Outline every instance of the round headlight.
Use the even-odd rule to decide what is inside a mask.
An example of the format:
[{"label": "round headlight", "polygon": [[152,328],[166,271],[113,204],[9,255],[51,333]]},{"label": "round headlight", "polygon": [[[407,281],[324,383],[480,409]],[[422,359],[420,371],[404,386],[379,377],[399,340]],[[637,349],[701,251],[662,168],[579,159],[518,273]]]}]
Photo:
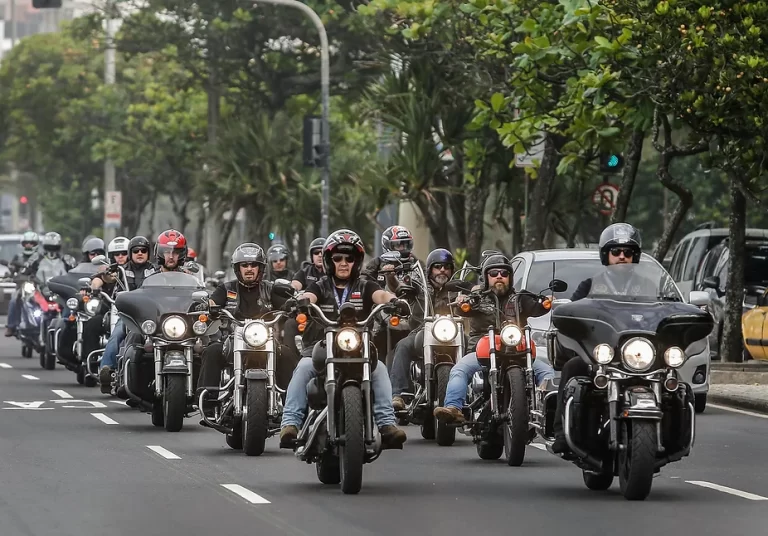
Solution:
[{"label": "round headlight", "polygon": [[614,350],[610,345],[606,344],[600,344],[595,347],[593,351],[593,355],[596,361],[600,364],[606,364],[610,363],[613,359],[614,355]]},{"label": "round headlight", "polygon": [[98,299],[91,298],[85,305],[85,310],[87,314],[91,315],[95,315],[98,311],[102,302]]},{"label": "round headlight", "polygon": [[141,328],[142,332],[146,335],[151,335],[155,333],[157,327],[155,322],[151,320],[147,320],[142,323]]},{"label": "round headlight", "polygon": [[665,361],[669,367],[677,368],[683,365],[685,361],[685,353],[681,348],[677,347],[669,347],[665,352],[664,357]]},{"label": "round headlight", "polygon": [[193,332],[198,335],[202,335],[206,332],[208,327],[206,323],[198,320],[193,325]]},{"label": "round headlight", "polygon": [[76,298],[68,298],[66,302],[66,306],[72,311],[73,311],[77,310],[79,303],[78,299]]},{"label": "round headlight", "polygon": [[170,339],[175,340],[183,338],[187,330],[186,322],[180,316],[170,316],[162,323],[162,330],[165,336]]},{"label": "round headlight", "polygon": [[453,319],[445,317],[443,317],[434,322],[432,329],[432,333],[436,340],[443,343],[448,343],[453,341],[456,337],[458,333],[458,327]]},{"label": "round headlight", "polygon": [[251,322],[243,329],[243,340],[249,345],[253,347],[261,347],[267,342],[269,334],[268,329],[262,322]]},{"label": "round headlight", "polygon": [[517,346],[522,339],[522,332],[518,326],[512,324],[508,324],[501,329],[500,336],[502,343],[507,346]]},{"label": "round headlight", "polygon": [[25,282],[22,286],[22,291],[27,294],[31,294],[35,292],[35,287],[33,283],[29,282]]},{"label": "round headlight", "polygon": [[337,333],[336,342],[342,351],[354,351],[360,346],[361,338],[358,332],[352,329],[342,329]]},{"label": "round headlight", "polygon": [[653,363],[655,355],[655,350],[652,344],[647,339],[641,338],[634,338],[626,343],[622,351],[624,364],[631,369],[640,372],[647,370]]}]

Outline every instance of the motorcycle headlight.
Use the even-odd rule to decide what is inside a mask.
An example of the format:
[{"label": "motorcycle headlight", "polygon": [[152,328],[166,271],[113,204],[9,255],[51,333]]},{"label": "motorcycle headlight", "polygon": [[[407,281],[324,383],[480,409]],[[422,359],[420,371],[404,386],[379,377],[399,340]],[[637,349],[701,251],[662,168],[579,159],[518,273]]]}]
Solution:
[{"label": "motorcycle headlight", "polygon": [[340,349],[344,351],[354,351],[361,345],[361,338],[358,332],[352,329],[341,329],[336,336],[336,342]]},{"label": "motorcycle headlight", "polygon": [[29,282],[25,282],[22,286],[22,292],[26,294],[30,294],[34,293],[35,289],[35,287],[33,283]]},{"label": "motorcycle headlight", "polygon": [[677,368],[683,365],[686,359],[684,351],[678,347],[670,347],[665,351],[664,358],[668,366],[673,368]]},{"label": "motorcycle headlight", "polygon": [[204,335],[208,328],[208,325],[204,322],[197,320],[193,325],[193,332],[198,335]]},{"label": "motorcycle headlight", "polygon": [[147,320],[142,323],[141,328],[142,332],[146,335],[150,335],[154,334],[157,328],[156,323],[151,320]]},{"label": "motorcycle headlight", "polygon": [[610,345],[606,344],[600,344],[595,347],[593,351],[593,355],[596,361],[600,364],[606,364],[610,363],[613,359],[614,355],[614,349]]},{"label": "motorcycle headlight", "polygon": [[85,309],[86,313],[93,316],[97,313],[100,307],[101,303],[100,299],[91,299],[85,303]]},{"label": "motorcycle headlight", "polygon": [[452,342],[456,337],[458,333],[458,327],[456,323],[453,319],[444,317],[435,321],[432,327],[432,334],[437,341],[444,343]]},{"label": "motorcycle headlight", "polygon": [[635,338],[629,340],[624,346],[622,352],[623,363],[629,368],[635,371],[641,372],[650,368],[653,363],[655,356],[655,350],[652,344],[647,339],[641,338]]},{"label": "motorcycle headlight", "polygon": [[522,339],[522,331],[518,326],[511,324],[505,326],[501,329],[500,336],[501,340],[504,345],[513,347],[518,345]]},{"label": "motorcycle headlight", "polygon": [[267,342],[269,334],[268,329],[262,322],[251,322],[243,329],[243,340],[249,345],[257,348],[262,346]]},{"label": "motorcycle headlight", "polygon": [[162,325],[162,331],[166,337],[172,340],[177,340],[183,338],[187,330],[186,322],[180,316],[173,316],[166,318]]},{"label": "motorcycle headlight", "polygon": [[66,306],[72,311],[76,311],[78,307],[79,303],[78,299],[76,298],[68,298],[66,302]]}]

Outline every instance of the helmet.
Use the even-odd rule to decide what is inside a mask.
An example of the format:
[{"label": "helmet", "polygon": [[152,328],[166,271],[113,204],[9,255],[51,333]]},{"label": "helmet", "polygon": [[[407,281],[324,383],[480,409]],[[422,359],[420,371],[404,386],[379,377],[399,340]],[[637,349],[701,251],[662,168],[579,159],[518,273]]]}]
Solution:
[{"label": "helmet", "polygon": [[156,262],[162,266],[165,264],[165,254],[169,252],[177,252],[179,259],[179,264],[183,263],[187,256],[187,245],[186,238],[178,230],[170,229],[161,233],[157,238],[155,248],[155,252]]},{"label": "helmet", "polygon": [[491,255],[482,263],[481,272],[482,285],[484,289],[488,289],[488,282],[487,273],[492,269],[507,269],[512,275],[513,269],[510,260],[501,253]]},{"label": "helmet", "polygon": [[139,247],[146,247],[148,252],[150,249],[150,243],[148,239],[143,236],[137,235],[132,238],[129,243],[129,252],[132,252],[134,248]]},{"label": "helmet", "polygon": [[104,241],[100,238],[94,237],[83,242],[82,247],[83,253],[84,255],[93,254],[97,254],[104,255],[106,254]]},{"label": "helmet", "polygon": [[274,261],[280,260],[287,259],[289,255],[289,250],[285,245],[281,244],[275,244],[270,247],[267,251],[267,256],[270,263]]},{"label": "helmet", "polygon": [[342,229],[334,232],[325,240],[323,248],[323,264],[325,273],[332,278],[335,274],[335,265],[332,260],[333,253],[347,253],[353,255],[354,259],[354,264],[352,268],[351,279],[357,279],[362,269],[362,265],[365,254],[363,242],[357,233],[346,229]]},{"label": "helmet", "polygon": [[321,237],[313,239],[309,246],[308,251],[309,259],[312,260],[312,252],[315,250],[322,250],[325,242],[325,238]]},{"label": "helmet", "polygon": [[[34,253],[39,243],[39,237],[37,233],[33,231],[28,231],[23,234],[20,242],[23,248],[24,254],[29,255]],[[25,244],[31,244],[28,246]]]},{"label": "helmet", "polygon": [[399,251],[403,258],[409,257],[413,247],[413,236],[407,228],[400,226],[390,226],[382,233],[381,244],[384,252],[395,251]]},{"label": "helmet", "polygon": [[196,260],[197,258],[197,254],[196,252],[192,247],[188,248],[187,257],[192,260]]},{"label": "helmet", "polygon": [[601,263],[606,266],[610,263],[608,259],[610,249],[623,246],[631,248],[634,252],[632,260],[633,263],[639,263],[642,250],[642,244],[639,231],[631,225],[626,223],[615,223],[605,228],[601,234],[599,240],[599,250]]},{"label": "helmet", "polygon": [[[257,244],[248,242],[240,245],[233,251],[231,258],[231,266],[239,282],[245,286],[255,286],[260,282],[264,274],[264,270],[266,263],[266,256],[262,247]],[[260,268],[257,279],[253,282],[246,283],[241,278],[241,274],[237,264],[245,262],[254,262],[258,263]]]},{"label": "helmet", "polygon": [[60,252],[61,248],[61,237],[59,233],[53,232],[47,232],[43,237],[42,242],[43,248],[46,254],[50,257],[56,256]]},{"label": "helmet", "polygon": [[81,245],[81,250],[84,256],[85,255],[89,252],[89,251],[86,245],[89,241],[95,238],[98,238],[94,235],[87,235],[84,239]]},{"label": "helmet", "polygon": [[433,265],[439,263],[450,265],[452,272],[455,268],[455,261],[451,252],[446,249],[439,248],[430,252],[426,260],[426,267],[428,277]]},{"label": "helmet", "polygon": [[119,253],[123,253],[127,255],[129,250],[129,238],[120,236],[122,237],[117,237],[110,241],[107,248],[107,253],[111,261],[114,261],[115,254]]}]

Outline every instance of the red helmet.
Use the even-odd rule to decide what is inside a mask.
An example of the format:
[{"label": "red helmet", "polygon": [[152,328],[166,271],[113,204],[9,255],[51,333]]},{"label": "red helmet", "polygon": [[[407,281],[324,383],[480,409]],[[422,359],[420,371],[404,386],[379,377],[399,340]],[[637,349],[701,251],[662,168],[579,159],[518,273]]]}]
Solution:
[{"label": "red helmet", "polygon": [[161,233],[157,238],[155,246],[155,252],[156,262],[161,266],[165,264],[165,253],[174,252],[178,253],[178,264],[183,263],[187,256],[188,252],[186,237],[178,231],[173,229],[169,229]]},{"label": "red helmet", "polygon": [[187,258],[188,258],[192,260],[196,260],[197,256],[197,254],[195,250],[193,248],[189,247],[187,251]]}]

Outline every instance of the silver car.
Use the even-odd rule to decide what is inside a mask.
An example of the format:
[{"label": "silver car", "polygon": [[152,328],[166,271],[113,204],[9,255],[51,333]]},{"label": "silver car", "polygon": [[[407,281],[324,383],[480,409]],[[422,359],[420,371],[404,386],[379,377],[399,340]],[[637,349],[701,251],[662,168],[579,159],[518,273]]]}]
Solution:
[{"label": "silver car", "polygon": [[[600,270],[601,266],[598,249],[553,249],[523,252],[513,257],[512,264],[514,270],[513,283],[515,289],[539,293],[548,286],[553,277],[563,280],[569,285],[565,293],[555,293],[555,300],[569,300],[581,282],[591,277]],[[680,370],[681,379],[692,386],[695,397],[695,408],[698,413],[703,412],[706,406],[711,365],[709,341],[693,355],[689,355],[687,361]],[[529,319],[529,324],[533,330],[532,337],[536,345],[537,359],[547,359],[545,332],[550,328],[550,313],[540,317]],[[705,307],[709,302],[709,295],[705,292],[692,291],[689,296],[687,302],[700,307]],[[640,262],[657,264],[662,269],[661,265],[652,257],[643,252]],[[681,300],[685,300],[681,292]]]}]

